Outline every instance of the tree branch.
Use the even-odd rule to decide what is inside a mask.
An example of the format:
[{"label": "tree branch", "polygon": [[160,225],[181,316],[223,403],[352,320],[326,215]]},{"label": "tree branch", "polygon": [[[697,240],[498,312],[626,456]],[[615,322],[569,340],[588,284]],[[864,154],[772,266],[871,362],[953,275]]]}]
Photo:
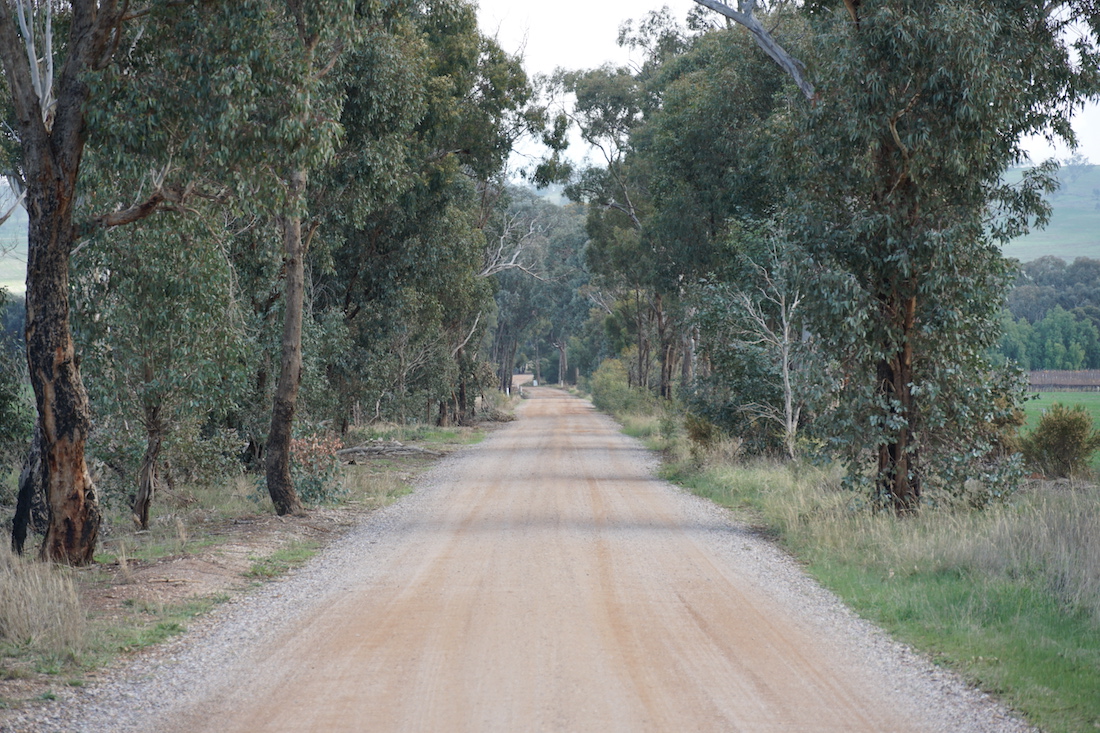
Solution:
[{"label": "tree branch", "polygon": [[815,101],[816,92],[813,86],[804,76],[805,66],[802,62],[790,55],[752,13],[756,5],[756,0],[738,0],[739,11],[718,0],[694,0],[695,2],[723,15],[746,28],[754,37],[758,46],[790,76],[808,100]]},{"label": "tree branch", "polygon": [[456,357],[459,351],[461,351],[469,342],[476,332],[482,314],[479,312],[469,333],[461,343],[452,350],[451,355],[452,359]]}]

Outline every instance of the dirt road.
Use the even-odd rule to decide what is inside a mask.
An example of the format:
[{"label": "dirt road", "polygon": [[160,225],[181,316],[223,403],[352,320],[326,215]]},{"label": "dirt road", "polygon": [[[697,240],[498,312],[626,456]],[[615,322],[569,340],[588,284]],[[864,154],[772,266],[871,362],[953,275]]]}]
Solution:
[{"label": "dirt road", "polygon": [[400,540],[370,581],[353,581],[296,620],[275,639],[241,650],[230,683],[219,684],[212,696],[158,721],[157,729],[187,731],[774,731],[903,731],[928,729],[910,716],[873,672],[860,670],[807,620],[794,617],[706,541],[715,530],[685,516],[672,491],[648,475],[635,447],[584,402],[551,390],[528,388],[519,419],[451,465],[450,481],[402,526]]}]

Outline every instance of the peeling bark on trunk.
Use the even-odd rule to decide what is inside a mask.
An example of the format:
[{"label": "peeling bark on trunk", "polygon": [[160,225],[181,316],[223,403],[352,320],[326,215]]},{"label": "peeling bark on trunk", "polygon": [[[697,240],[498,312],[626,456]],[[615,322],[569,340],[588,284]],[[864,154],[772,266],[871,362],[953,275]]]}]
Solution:
[{"label": "peeling bark on trunk", "polygon": [[[304,304],[304,246],[302,237],[300,216],[296,213],[281,219],[286,267],[285,296],[285,315],[279,378],[275,391],[270,427],[265,450],[266,480],[269,494],[279,515],[300,515],[306,512],[296,492],[290,473],[290,445],[302,370],[301,340]],[[304,194],[307,178],[306,171],[293,171],[290,178],[289,207],[294,207]]]},{"label": "peeling bark on trunk", "polygon": [[77,365],[69,318],[69,260],[74,240],[73,205],[86,134],[84,111],[89,92],[84,75],[105,65],[113,52],[112,41],[126,11],[115,4],[76,0],[69,5],[67,55],[51,91],[36,83],[38,58],[17,32],[10,3],[0,3],[0,55],[13,109],[27,193],[25,203],[28,214],[27,301],[26,341],[28,365],[38,413],[49,520],[49,525],[40,553],[43,558],[73,565],[84,565],[92,562],[100,523],[97,495],[85,463],[84,450],[90,427],[89,405]]},{"label": "peeling bark on trunk", "polygon": [[46,166],[28,196],[29,228],[26,335],[28,366],[42,430],[43,461],[47,476],[47,500],[50,516],[50,524],[40,553],[42,558],[73,565],[84,565],[92,562],[100,523],[97,495],[86,466],[84,451],[90,427],[89,405],[76,360],[69,318],[69,259],[72,231],[72,192],[75,186],[75,171],[71,178],[53,176],[53,166]]}]

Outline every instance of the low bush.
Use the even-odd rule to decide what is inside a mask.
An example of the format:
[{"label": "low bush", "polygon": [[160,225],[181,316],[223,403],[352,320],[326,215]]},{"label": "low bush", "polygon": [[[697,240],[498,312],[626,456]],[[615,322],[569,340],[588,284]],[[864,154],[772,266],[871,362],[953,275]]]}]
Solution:
[{"label": "low bush", "polygon": [[291,456],[291,474],[299,497],[303,503],[313,505],[332,502],[341,497],[346,491],[341,480],[341,466],[336,451],[343,447],[341,440],[335,436],[312,435],[292,439],[290,448]]},{"label": "low bush", "polygon": [[609,359],[604,361],[592,376],[590,382],[593,403],[598,409],[616,415],[631,412],[641,412],[652,406],[654,399],[650,392],[630,386],[628,370],[620,359]]},{"label": "low bush", "polygon": [[1084,407],[1078,405],[1069,407],[1061,403],[1056,403],[1043,413],[1036,428],[1019,441],[1025,462],[1034,470],[1051,477],[1068,477],[1081,474],[1087,470],[1092,454],[1100,448],[1100,431],[1094,430],[1092,418]]}]

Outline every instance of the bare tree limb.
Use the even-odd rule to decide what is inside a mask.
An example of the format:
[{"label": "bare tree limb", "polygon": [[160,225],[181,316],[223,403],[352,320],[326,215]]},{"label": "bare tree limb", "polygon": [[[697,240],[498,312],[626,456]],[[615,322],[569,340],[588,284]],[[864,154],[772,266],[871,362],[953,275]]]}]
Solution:
[{"label": "bare tree limb", "polygon": [[743,26],[752,33],[759,47],[783,69],[791,77],[807,99],[813,101],[816,97],[814,86],[804,77],[805,65],[787,52],[752,13],[757,4],[756,0],[738,0],[738,10],[718,0],[695,0],[695,2],[717,12]]},{"label": "bare tree limb", "polygon": [[4,224],[15,212],[19,208],[26,197],[27,193],[26,189],[24,189],[18,193],[16,199],[10,206],[7,211],[0,215],[0,225]]},{"label": "bare tree limb", "polygon": [[469,342],[474,335],[479,324],[482,313],[479,312],[470,331],[463,341],[452,350],[451,355],[452,359],[456,357],[459,351],[461,351]]}]

